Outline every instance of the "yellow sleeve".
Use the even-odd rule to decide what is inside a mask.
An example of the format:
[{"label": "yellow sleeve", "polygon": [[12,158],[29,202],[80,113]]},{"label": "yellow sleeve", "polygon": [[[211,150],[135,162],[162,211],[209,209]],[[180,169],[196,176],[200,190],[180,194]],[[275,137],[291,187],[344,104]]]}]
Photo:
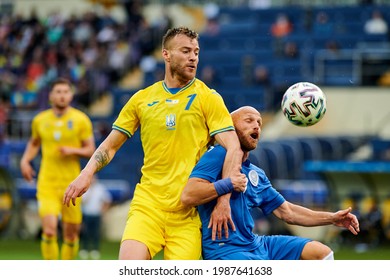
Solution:
[{"label": "yellow sleeve", "polygon": [[40,139],[38,128],[39,121],[37,120],[39,116],[35,116],[32,121],[31,126],[31,138],[36,139]]},{"label": "yellow sleeve", "polygon": [[206,119],[206,122],[210,132],[210,136],[213,136],[218,133],[225,131],[234,130],[233,122],[226,106],[224,102],[222,97],[216,91],[212,90],[210,94],[208,94],[204,103],[204,111]]},{"label": "yellow sleeve", "polygon": [[124,133],[130,138],[134,134],[138,127],[140,122],[138,114],[137,104],[138,100],[137,97],[140,92],[138,92],[132,96],[125,105],[120,112],[118,117],[113,124],[112,128],[116,130],[120,131]]},{"label": "yellow sleeve", "polygon": [[93,135],[93,126],[91,121],[87,115],[84,115],[82,119],[81,127],[82,127],[81,131],[81,135],[80,136],[81,140],[86,140],[92,137]]}]

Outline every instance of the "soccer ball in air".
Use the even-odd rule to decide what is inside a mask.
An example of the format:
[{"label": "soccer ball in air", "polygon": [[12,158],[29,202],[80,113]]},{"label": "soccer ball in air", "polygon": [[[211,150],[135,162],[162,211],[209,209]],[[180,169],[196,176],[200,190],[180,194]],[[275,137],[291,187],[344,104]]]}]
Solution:
[{"label": "soccer ball in air", "polygon": [[295,125],[300,127],[304,127],[311,126],[319,122],[323,117],[326,111],[326,97],[323,92],[319,87],[314,84],[307,82],[298,82],[287,89],[283,97],[281,104],[281,108],[284,115],[291,123]]}]

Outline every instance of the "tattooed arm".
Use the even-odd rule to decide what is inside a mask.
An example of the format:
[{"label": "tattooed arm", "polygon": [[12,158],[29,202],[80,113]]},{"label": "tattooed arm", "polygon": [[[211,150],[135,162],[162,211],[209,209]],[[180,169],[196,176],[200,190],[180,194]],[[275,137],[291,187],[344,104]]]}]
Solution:
[{"label": "tattooed arm", "polygon": [[101,143],[92,156],[85,167],[81,172],[79,176],[69,185],[64,195],[63,204],[69,206],[71,200],[74,206],[76,202],[76,198],[82,196],[89,188],[94,174],[99,171],[107,165],[108,165],[116,153],[123,144],[128,138],[125,134],[116,130],[112,130],[105,140]]}]

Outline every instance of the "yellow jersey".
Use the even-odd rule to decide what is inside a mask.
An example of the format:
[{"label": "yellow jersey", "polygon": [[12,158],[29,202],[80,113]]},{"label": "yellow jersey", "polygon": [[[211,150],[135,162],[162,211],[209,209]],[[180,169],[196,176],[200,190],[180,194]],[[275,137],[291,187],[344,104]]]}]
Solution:
[{"label": "yellow jersey", "polygon": [[38,176],[37,187],[47,186],[66,187],[79,175],[81,167],[79,157],[77,156],[63,156],[60,152],[60,147],[65,146],[80,148],[83,141],[93,137],[92,123],[86,114],[76,109],[71,107],[61,116],[57,116],[51,108],[36,115],[32,122],[32,138],[41,140],[41,151],[42,157]]},{"label": "yellow jersey", "polygon": [[174,94],[168,89],[164,82],[160,81],[134,94],[125,105],[114,123],[112,128],[123,132],[130,138],[139,127],[142,145],[144,152],[144,163],[141,170],[142,176],[135,189],[132,204],[155,207],[167,211],[175,211],[183,208],[180,198],[183,189],[194,166],[206,150],[211,137],[218,133],[234,129],[232,120],[222,98],[216,91],[209,88],[201,81],[194,78],[189,84]]}]

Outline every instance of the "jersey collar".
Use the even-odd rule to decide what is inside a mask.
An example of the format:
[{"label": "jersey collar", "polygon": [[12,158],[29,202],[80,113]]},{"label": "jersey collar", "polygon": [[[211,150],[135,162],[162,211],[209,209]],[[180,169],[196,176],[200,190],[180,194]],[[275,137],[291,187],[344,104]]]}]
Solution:
[{"label": "jersey collar", "polygon": [[194,82],[196,79],[197,78],[193,78],[190,82],[178,91],[174,93],[172,92],[171,91],[165,83],[164,80],[162,83],[164,90],[172,94],[176,94],[181,92],[185,90],[191,86]]}]

